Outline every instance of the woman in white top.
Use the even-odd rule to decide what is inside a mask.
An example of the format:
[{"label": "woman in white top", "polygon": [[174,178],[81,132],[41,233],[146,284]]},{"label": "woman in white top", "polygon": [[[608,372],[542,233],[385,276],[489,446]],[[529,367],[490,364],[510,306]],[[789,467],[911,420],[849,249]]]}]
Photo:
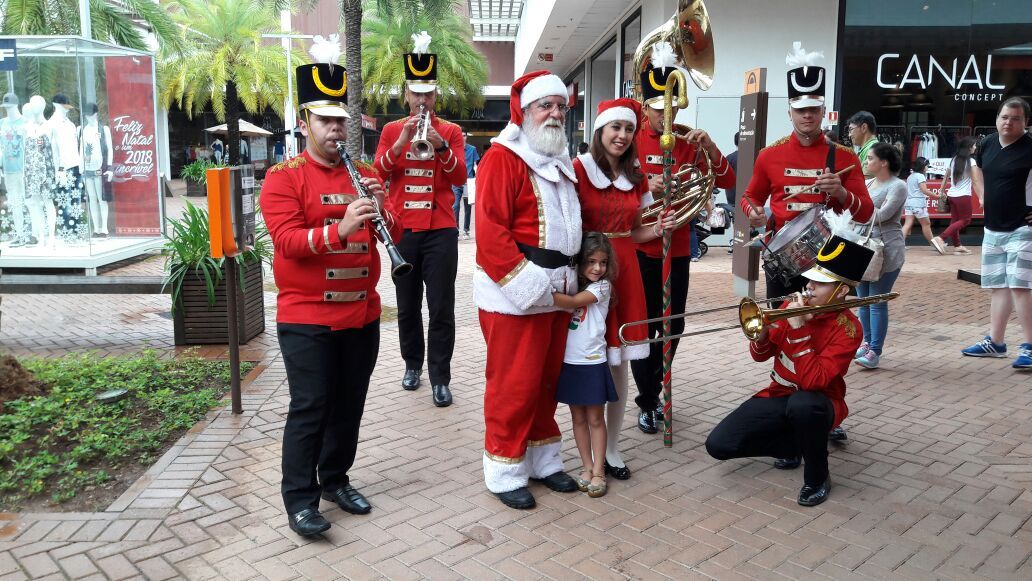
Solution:
[{"label": "woman in white top", "polygon": [[957,154],[950,162],[943,180],[950,180],[951,184],[947,191],[951,212],[951,223],[941,235],[932,238],[931,243],[940,254],[945,254],[944,238],[955,247],[955,254],[971,254],[970,250],[960,244],[960,231],[970,224],[972,212],[971,193],[975,193],[981,201],[983,197],[981,175],[970,170],[976,165],[973,157],[976,147],[975,138],[965,137],[959,142]]},{"label": "woman in white top", "polygon": [[904,210],[904,222],[902,228],[902,232],[904,239],[908,237],[915,222],[919,223],[924,237],[931,246],[933,237],[928,212],[928,198],[936,198],[937,194],[927,186],[927,177],[925,173],[929,161],[923,157],[916,157],[913,163],[911,174],[907,177],[906,184],[908,193]]}]

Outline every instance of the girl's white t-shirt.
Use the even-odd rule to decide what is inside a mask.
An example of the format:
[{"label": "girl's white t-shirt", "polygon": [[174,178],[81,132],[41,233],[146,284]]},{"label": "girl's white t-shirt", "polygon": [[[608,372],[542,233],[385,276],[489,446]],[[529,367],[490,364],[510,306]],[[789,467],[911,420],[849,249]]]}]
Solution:
[{"label": "girl's white t-shirt", "polygon": [[[970,196],[972,193],[971,189],[972,185],[970,168],[961,180],[951,184],[947,192],[947,197],[953,197]],[[947,173],[944,179],[948,176],[952,183],[953,161],[947,166]],[[973,157],[969,159],[970,163],[970,167],[978,167]]]},{"label": "girl's white t-shirt", "polygon": [[606,330],[605,323],[609,308],[612,286],[609,281],[604,279],[588,285],[584,290],[596,295],[597,302],[574,310],[570,323],[564,358],[565,363],[577,365],[590,365],[607,362]]}]

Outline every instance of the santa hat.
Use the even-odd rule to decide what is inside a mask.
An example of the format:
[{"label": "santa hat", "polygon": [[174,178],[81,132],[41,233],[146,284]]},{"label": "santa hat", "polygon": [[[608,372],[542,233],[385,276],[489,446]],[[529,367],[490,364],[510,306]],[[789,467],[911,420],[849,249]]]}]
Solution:
[{"label": "santa hat", "polygon": [[567,87],[559,77],[546,70],[529,72],[512,83],[510,95],[510,122],[500,135],[501,139],[514,139],[523,123],[523,108],[544,97],[555,96],[563,97],[568,99],[569,93]]},{"label": "santa hat", "polygon": [[598,108],[597,114],[593,126],[593,132],[597,131],[609,123],[616,121],[626,121],[632,123],[637,133],[638,120],[641,116],[641,105],[635,100],[627,98],[619,98],[600,102]]}]

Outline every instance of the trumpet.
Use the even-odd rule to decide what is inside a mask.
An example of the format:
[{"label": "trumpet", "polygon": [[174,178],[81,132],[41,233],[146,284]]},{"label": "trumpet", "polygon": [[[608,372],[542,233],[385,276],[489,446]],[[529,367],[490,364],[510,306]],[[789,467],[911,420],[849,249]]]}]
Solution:
[{"label": "trumpet", "polygon": [[375,233],[384,245],[392,264],[391,271],[393,277],[400,277],[406,275],[413,269],[412,265],[405,261],[392,239],[389,230],[377,204],[375,198],[361,182],[361,177],[346,150],[346,144],[342,141],[336,141],[336,147],[337,151],[348,172],[354,187],[359,197],[372,199],[377,213],[371,220],[373,224]]},{"label": "trumpet", "polygon": [[[804,299],[812,298],[812,293],[805,291],[781,297],[762,299],[743,298],[738,305],[727,306],[626,323],[619,328],[618,335],[622,345],[627,346],[646,344],[692,336],[712,333],[740,328],[747,338],[752,341],[758,339],[765,327],[772,323],[789,318],[828,311],[867,306],[897,298],[899,293],[887,293],[856,299],[848,299],[844,302],[825,305],[816,305],[782,309],[761,307],[760,303],[779,303],[786,300],[800,298]],[[739,323],[735,325],[687,332],[667,337],[658,337],[635,341],[625,341],[624,330],[629,327],[723,311],[737,309],[739,313]]]},{"label": "trumpet", "polygon": [[431,143],[427,138],[427,135],[430,124],[429,114],[425,112],[425,106],[420,103],[420,111],[418,115],[419,120],[415,134],[411,142],[410,149],[411,153],[420,161],[426,161],[432,158],[434,149]]}]

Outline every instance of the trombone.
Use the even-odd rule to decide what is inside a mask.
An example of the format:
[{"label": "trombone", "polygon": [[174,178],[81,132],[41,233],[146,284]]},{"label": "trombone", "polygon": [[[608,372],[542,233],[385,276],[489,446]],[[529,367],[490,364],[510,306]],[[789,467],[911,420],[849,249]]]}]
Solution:
[{"label": "trombone", "polygon": [[[622,345],[626,346],[641,345],[740,328],[747,338],[752,341],[757,340],[765,328],[772,323],[794,317],[834,310],[866,306],[895,299],[900,295],[895,292],[882,294],[856,299],[848,299],[842,303],[798,307],[782,309],[761,307],[759,303],[777,303],[798,297],[808,298],[813,295],[805,291],[791,295],[757,300],[749,297],[743,298],[738,305],[725,306],[626,323],[619,328],[618,335]],[[641,325],[723,311],[737,309],[739,314],[739,323],[735,325],[692,331],[666,337],[661,336],[637,341],[627,341],[624,337],[625,328]]]},{"label": "trombone", "polygon": [[433,147],[431,143],[427,138],[427,135],[430,124],[429,114],[425,112],[425,106],[420,103],[420,111],[418,115],[419,120],[415,134],[411,140],[410,151],[419,161],[427,161],[433,157]]}]

